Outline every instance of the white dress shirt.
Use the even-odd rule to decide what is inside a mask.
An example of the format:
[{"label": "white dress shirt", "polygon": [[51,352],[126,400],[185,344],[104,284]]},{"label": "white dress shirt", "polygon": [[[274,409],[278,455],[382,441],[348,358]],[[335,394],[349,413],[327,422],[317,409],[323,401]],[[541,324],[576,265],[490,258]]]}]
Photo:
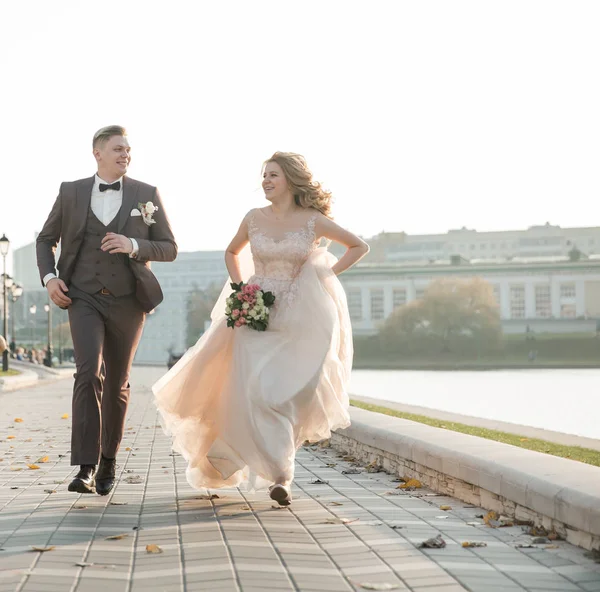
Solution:
[{"label": "white dress shirt", "polygon": [[[118,214],[122,204],[123,192],[123,178],[116,179],[113,183],[120,182],[120,190],[108,189],[101,193],[99,187],[101,183],[110,185],[96,174],[91,195],[91,206],[92,211],[99,221],[106,226],[111,223]],[[139,249],[136,239],[130,238],[133,248],[130,257],[135,257]],[[49,273],[42,279],[45,286],[49,280],[58,277],[53,273]]]}]

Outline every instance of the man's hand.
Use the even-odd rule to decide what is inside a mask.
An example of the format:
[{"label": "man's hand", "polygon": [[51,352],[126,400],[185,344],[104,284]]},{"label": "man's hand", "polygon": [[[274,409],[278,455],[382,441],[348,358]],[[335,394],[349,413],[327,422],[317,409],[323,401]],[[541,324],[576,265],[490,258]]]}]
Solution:
[{"label": "man's hand", "polygon": [[122,235],[108,232],[102,240],[101,245],[101,249],[106,252],[107,250],[110,254],[121,253],[130,254],[133,250],[133,245],[130,239]]},{"label": "man's hand", "polygon": [[50,299],[58,306],[63,309],[68,307],[73,302],[66,294],[68,289],[64,281],[58,278],[52,278],[47,282],[46,286]]}]

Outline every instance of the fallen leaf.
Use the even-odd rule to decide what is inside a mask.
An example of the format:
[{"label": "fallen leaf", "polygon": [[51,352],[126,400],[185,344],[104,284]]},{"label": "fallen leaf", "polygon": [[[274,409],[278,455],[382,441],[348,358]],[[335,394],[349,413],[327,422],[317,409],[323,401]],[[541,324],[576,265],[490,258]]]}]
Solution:
[{"label": "fallen leaf", "polygon": [[87,506],[83,505],[78,505],[80,506],[74,506],[74,509],[78,510],[87,509]]},{"label": "fallen leaf", "polygon": [[452,507],[448,505],[440,505],[439,509],[444,511],[448,511],[452,510]]},{"label": "fallen leaf", "polygon": [[216,494],[210,494],[208,495],[205,494],[197,496],[193,499],[204,500],[208,500],[219,499],[219,496]]},{"label": "fallen leaf", "polygon": [[120,540],[125,538],[129,536],[127,533],[123,533],[125,534],[112,535],[105,538],[105,540]]},{"label": "fallen leaf", "polygon": [[44,492],[49,494],[53,494],[58,492],[55,490],[45,489]]},{"label": "fallen leaf", "polygon": [[421,488],[422,486],[421,482],[419,480],[410,478],[406,481],[398,486],[397,489],[398,489]]},{"label": "fallen leaf", "polygon": [[550,544],[545,546],[545,549],[556,549],[560,548],[559,545],[554,544]]},{"label": "fallen leaf", "polygon": [[385,583],[372,583],[366,582],[364,583],[357,583],[360,587],[367,590],[382,591],[394,590],[399,588],[399,585],[395,584]]},{"label": "fallen leaf", "polygon": [[485,547],[487,547],[487,543],[482,542],[468,541],[464,541],[461,546],[464,548]]},{"label": "fallen leaf", "polygon": [[356,468],[348,468],[350,469],[343,470],[342,473],[343,475],[360,474],[361,472],[362,471]]},{"label": "fallen leaf", "polygon": [[16,438],[15,436],[11,435],[9,436],[7,436],[7,440],[11,440]]},{"label": "fallen leaf", "polygon": [[51,551],[55,549],[55,546],[47,546],[43,547],[33,546],[31,547],[32,551],[41,552],[46,552]]},{"label": "fallen leaf", "polygon": [[348,455],[342,457],[342,460],[348,462],[356,462],[356,458],[354,456]]},{"label": "fallen leaf", "polygon": [[499,525],[499,514],[495,511],[491,510],[484,516],[482,516],[484,523],[489,526],[493,528],[497,528]]},{"label": "fallen leaf", "polygon": [[89,567],[94,565],[94,563],[80,562],[79,562],[74,565],[81,567]]},{"label": "fallen leaf", "polygon": [[32,438],[29,438],[24,441],[26,442],[32,442]]},{"label": "fallen leaf", "polygon": [[130,451],[133,449],[130,447],[126,447],[125,449],[126,451]]},{"label": "fallen leaf", "polygon": [[14,422],[17,423],[22,423],[23,421],[23,419],[18,417],[14,419]]},{"label": "fallen leaf", "polygon": [[128,502],[116,501],[111,501],[110,504],[111,505],[117,506],[126,505],[128,504]]},{"label": "fallen leaf", "polygon": [[61,418],[62,419],[64,420],[69,419],[69,415],[70,414],[66,413],[62,415]]},{"label": "fallen leaf", "polygon": [[329,481],[318,479],[320,478],[317,478],[312,480],[308,483],[313,484],[328,484],[329,482]]},{"label": "fallen leaf", "polygon": [[49,457],[47,456],[45,456],[36,461],[37,462],[41,463],[45,463],[49,461]]},{"label": "fallen leaf", "polygon": [[335,506],[341,506],[344,504],[336,501],[333,501],[328,504],[328,505]]},{"label": "fallen leaf", "polygon": [[139,484],[143,483],[143,480],[141,476],[140,476],[134,475],[136,476],[132,476],[126,477],[124,481],[129,484]]},{"label": "fallen leaf", "polygon": [[445,541],[442,537],[440,533],[437,536],[426,540],[422,542],[419,546],[421,548],[443,548],[447,545]]},{"label": "fallen leaf", "polygon": [[320,524],[346,524],[357,521],[359,519],[338,518],[330,518],[325,520]]},{"label": "fallen leaf", "polygon": [[41,468],[38,465],[34,464],[28,464],[27,467],[31,470],[37,470]]},{"label": "fallen leaf", "polygon": [[146,546],[146,549],[147,553],[156,554],[164,553],[161,547],[155,544],[150,544]]},{"label": "fallen leaf", "polygon": [[22,467],[18,467],[12,466],[10,468],[11,471],[21,471],[22,469]]},{"label": "fallen leaf", "polygon": [[527,438],[520,438],[520,441],[523,442],[529,441],[529,439]]},{"label": "fallen leaf", "polygon": [[483,526],[484,524],[480,522],[467,522],[466,524],[470,526]]}]

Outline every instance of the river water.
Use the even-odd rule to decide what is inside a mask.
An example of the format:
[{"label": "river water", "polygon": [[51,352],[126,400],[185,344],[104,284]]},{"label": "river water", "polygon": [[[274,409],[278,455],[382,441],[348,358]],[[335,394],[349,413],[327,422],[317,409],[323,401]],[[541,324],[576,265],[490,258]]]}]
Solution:
[{"label": "river water", "polygon": [[452,371],[354,370],[349,393],[370,397],[507,422],[600,439],[600,370],[547,370]]}]

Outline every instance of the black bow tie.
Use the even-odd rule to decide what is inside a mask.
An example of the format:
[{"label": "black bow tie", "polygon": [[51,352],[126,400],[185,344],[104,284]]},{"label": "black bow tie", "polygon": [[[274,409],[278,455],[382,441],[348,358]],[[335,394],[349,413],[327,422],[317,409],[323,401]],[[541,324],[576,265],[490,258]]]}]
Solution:
[{"label": "black bow tie", "polygon": [[99,186],[99,192],[103,192],[107,190],[112,190],[119,191],[121,186],[120,180],[112,184],[108,184],[100,183]]}]

